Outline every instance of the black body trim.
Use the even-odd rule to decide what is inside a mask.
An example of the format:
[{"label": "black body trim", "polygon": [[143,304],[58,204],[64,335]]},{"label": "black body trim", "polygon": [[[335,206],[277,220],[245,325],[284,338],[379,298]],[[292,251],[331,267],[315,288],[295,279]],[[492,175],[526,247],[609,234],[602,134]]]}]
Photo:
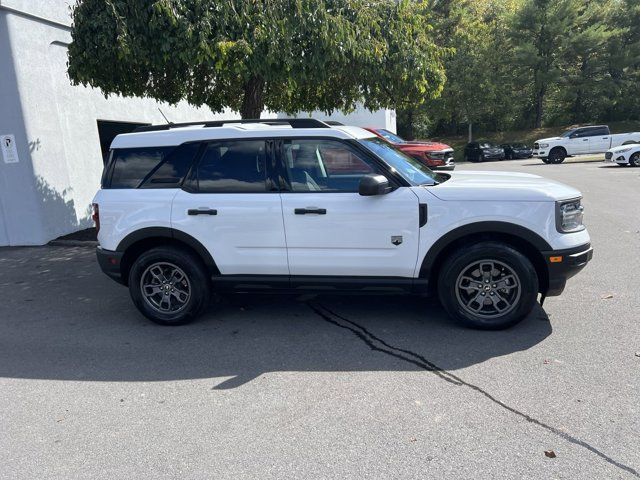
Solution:
[{"label": "black body trim", "polygon": [[[549,278],[549,285],[545,296],[558,296],[563,292],[567,280],[575,275],[586,266],[593,256],[593,249],[589,243],[569,249],[557,250],[548,250],[542,252],[547,266]],[[558,256],[563,256],[562,262],[552,263],[549,258]]]},{"label": "black body trim", "polygon": [[283,125],[289,126],[293,128],[330,128],[329,124],[313,118],[283,118],[281,119],[238,119],[207,121],[201,121],[178,123],[170,123],[162,125],[142,126],[134,130],[135,133],[144,132],[169,130],[173,128],[202,125],[204,128],[217,127],[221,127],[227,124],[253,124],[260,123],[274,126]]},{"label": "black body trim", "polygon": [[420,203],[419,206],[419,228],[420,228],[427,224],[428,218],[428,205],[424,203]]},{"label": "black body trim", "polygon": [[121,261],[124,254],[120,252],[105,250],[98,246],[96,249],[96,254],[98,263],[102,271],[108,276],[117,282],[123,284],[125,284],[121,271]]},{"label": "black body trim", "polygon": [[422,263],[420,271],[420,278],[428,278],[431,270],[439,254],[448,246],[453,242],[468,235],[477,234],[493,234],[498,233],[512,235],[528,242],[539,251],[547,251],[552,249],[551,245],[539,235],[529,229],[511,223],[494,221],[486,221],[484,222],[477,222],[459,227],[449,232],[436,241],[431,247],[425,256]]},{"label": "black body trim", "polygon": [[299,276],[277,275],[218,275],[212,277],[212,283],[215,289],[219,291],[282,293],[294,294],[307,293],[327,293],[336,294],[345,293],[349,294],[358,293],[427,293],[427,280],[401,277],[371,277],[349,276]]},{"label": "black body trim", "polygon": [[116,248],[116,252],[120,252],[124,254],[128,248],[139,241],[155,238],[167,238],[177,240],[185,244],[194,250],[201,258],[209,270],[213,273],[219,272],[215,263],[211,255],[205,247],[196,239],[185,232],[167,227],[149,227],[135,231],[128,235],[120,242]]}]

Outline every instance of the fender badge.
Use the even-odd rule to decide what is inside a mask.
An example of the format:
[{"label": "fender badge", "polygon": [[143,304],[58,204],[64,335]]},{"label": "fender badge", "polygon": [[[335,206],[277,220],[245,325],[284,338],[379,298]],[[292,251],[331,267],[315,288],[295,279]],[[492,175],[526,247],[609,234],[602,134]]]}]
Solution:
[{"label": "fender badge", "polygon": [[400,245],[403,241],[403,237],[401,236],[392,236],[391,239],[391,243],[396,246]]}]

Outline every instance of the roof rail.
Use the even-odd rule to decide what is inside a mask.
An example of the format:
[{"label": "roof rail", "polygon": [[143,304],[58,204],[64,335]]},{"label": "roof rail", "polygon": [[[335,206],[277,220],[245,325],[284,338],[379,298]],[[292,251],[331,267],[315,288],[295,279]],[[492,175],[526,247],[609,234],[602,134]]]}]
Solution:
[{"label": "roof rail", "polygon": [[274,126],[283,125],[287,125],[293,128],[331,128],[328,124],[319,120],[311,118],[288,118],[283,119],[278,118],[274,119],[241,119],[191,122],[181,123],[172,123],[161,125],[141,126],[135,129],[133,133],[167,130],[184,127],[201,125],[205,128],[216,127],[221,127],[227,124],[256,124],[260,123]]},{"label": "roof rail", "polygon": [[344,124],[338,121],[332,120],[327,120],[323,122],[330,126],[344,126]]}]

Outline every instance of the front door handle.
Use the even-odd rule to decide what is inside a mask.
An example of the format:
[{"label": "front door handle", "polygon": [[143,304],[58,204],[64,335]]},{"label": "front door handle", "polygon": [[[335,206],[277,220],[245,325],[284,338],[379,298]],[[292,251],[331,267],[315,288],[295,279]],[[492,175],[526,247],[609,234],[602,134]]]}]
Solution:
[{"label": "front door handle", "polygon": [[590,139],[586,138],[584,139],[583,140],[583,141],[587,141]]},{"label": "front door handle", "polygon": [[188,215],[217,215],[217,210],[215,209],[188,209],[188,212],[187,210]]},{"label": "front door handle", "polygon": [[295,214],[298,215],[312,214],[325,215],[327,211],[323,208],[312,207],[309,207],[305,208],[295,208],[294,211]]}]

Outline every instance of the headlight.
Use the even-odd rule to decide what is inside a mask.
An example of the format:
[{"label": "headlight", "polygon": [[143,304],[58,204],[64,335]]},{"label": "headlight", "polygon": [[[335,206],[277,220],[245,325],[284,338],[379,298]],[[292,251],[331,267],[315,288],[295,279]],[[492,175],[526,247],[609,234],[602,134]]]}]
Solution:
[{"label": "headlight", "polygon": [[537,145],[540,147],[538,148],[545,148],[549,147],[549,144],[547,143],[541,143]]},{"label": "headlight", "polygon": [[583,208],[581,204],[581,199],[574,199],[572,200],[556,202],[556,227],[559,233],[568,233],[580,231],[584,229],[583,220]]},{"label": "headlight", "polygon": [[618,150],[615,152],[616,154],[625,153],[631,150],[633,148],[631,147],[627,148],[626,148]]}]

